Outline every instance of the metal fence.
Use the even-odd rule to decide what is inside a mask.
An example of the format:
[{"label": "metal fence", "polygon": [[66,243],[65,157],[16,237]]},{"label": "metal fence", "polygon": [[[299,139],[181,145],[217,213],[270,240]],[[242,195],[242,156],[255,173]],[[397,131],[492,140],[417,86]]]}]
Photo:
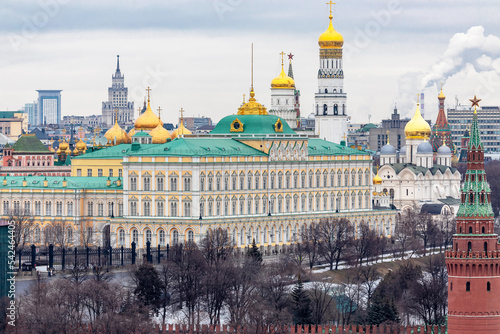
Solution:
[{"label": "metal fence", "polygon": [[63,270],[72,268],[77,264],[89,268],[104,266],[122,266],[133,265],[137,263],[147,263],[158,264],[165,263],[169,256],[170,249],[169,245],[163,246],[151,247],[150,242],[146,242],[146,249],[137,249],[134,241],[129,249],[122,246],[117,248],[107,247],[81,247],[67,248],[55,247],[52,244],[47,247],[40,247],[32,245],[19,250],[16,255],[19,268],[25,270],[31,270],[33,265],[40,266],[46,266],[59,270]]}]

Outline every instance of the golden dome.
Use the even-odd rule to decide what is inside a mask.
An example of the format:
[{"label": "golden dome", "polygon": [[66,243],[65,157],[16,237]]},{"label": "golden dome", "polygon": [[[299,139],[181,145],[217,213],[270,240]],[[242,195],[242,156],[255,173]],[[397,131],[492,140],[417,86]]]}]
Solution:
[{"label": "golden dome", "polygon": [[295,89],[295,84],[293,79],[285,74],[284,68],[283,66],[283,62],[281,63],[282,67],[280,75],[273,79],[271,83],[271,88],[276,89]]},{"label": "golden dome", "polygon": [[85,142],[84,143],[81,139],[77,142],[76,147],[76,149],[80,151],[83,151],[87,149],[87,146]]},{"label": "golden dome", "polygon": [[68,147],[65,151],[65,152],[68,157],[71,153],[71,149]]},{"label": "golden dome", "polygon": [[69,148],[69,144],[65,141],[64,140],[61,144],[60,142],[59,148],[61,151],[65,151]]},{"label": "golden dome", "polygon": [[446,97],[443,92],[441,87],[441,91],[439,95],[438,94],[438,99],[445,99]]},{"label": "golden dome", "polygon": [[78,155],[80,153],[78,149],[76,147],[73,151],[74,156],[75,155]]},{"label": "golden dome", "polygon": [[57,155],[60,155],[61,153],[61,149],[59,148],[56,152]]},{"label": "golden dome", "polygon": [[374,185],[378,185],[382,184],[382,179],[379,175],[378,170],[377,168],[377,173],[375,177],[373,179],[373,183]]},{"label": "golden dome", "polygon": [[128,133],[128,134],[131,138],[134,134],[135,136],[136,131],[135,128],[132,128]]},{"label": "golden dome", "polygon": [[417,104],[417,108],[415,113],[412,119],[406,124],[405,129],[405,133],[406,139],[421,139],[426,140],[430,137],[431,129],[428,123],[424,119],[421,114],[419,104]]},{"label": "golden dome", "polygon": [[333,26],[332,22],[333,16],[331,13],[329,17],[330,21],[329,26],[327,30],[321,34],[318,40],[318,42],[319,46],[323,49],[342,48],[344,41],[343,36],[334,29]]},{"label": "golden dome", "polygon": [[148,134],[153,137],[152,138],[152,143],[155,144],[161,144],[166,143],[167,139],[171,137],[171,135],[168,130],[167,130],[160,124]]},{"label": "golden dome", "polygon": [[54,148],[51,146],[49,150],[52,152],[55,152]]},{"label": "golden dome", "polygon": [[115,120],[115,122],[114,126],[107,131],[104,136],[106,137],[108,141],[108,145],[116,145],[126,143],[131,143],[131,139],[129,135],[119,126],[117,120]]},{"label": "golden dome", "polygon": [[157,115],[155,115],[150,106],[150,103],[148,99],[147,110],[141,115],[139,117],[135,122],[135,129],[139,129],[150,130],[156,128],[159,123],[159,120]]},{"label": "golden dome", "polygon": [[192,134],[191,131],[184,127],[182,118],[181,121],[177,129],[175,129],[171,135],[171,139],[174,139],[182,135],[188,135]]},{"label": "golden dome", "polygon": [[254,99],[255,94],[252,86],[250,93],[250,98],[248,102],[243,104],[239,109],[238,107],[238,115],[266,115],[268,114],[266,108],[262,105],[256,101],[255,97]]}]

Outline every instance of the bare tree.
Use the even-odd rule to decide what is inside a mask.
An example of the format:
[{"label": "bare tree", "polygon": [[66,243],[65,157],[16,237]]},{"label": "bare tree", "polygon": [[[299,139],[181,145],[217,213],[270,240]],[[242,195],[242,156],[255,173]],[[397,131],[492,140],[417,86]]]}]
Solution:
[{"label": "bare tree", "polygon": [[342,255],[346,248],[352,243],[354,231],[353,227],[347,219],[342,218],[340,219],[330,219],[321,221],[318,227],[319,235],[322,241],[319,249],[321,254],[329,264],[330,270],[333,270],[333,266],[334,262],[336,271]]},{"label": "bare tree", "polygon": [[83,224],[81,224],[80,229],[79,231],[81,244],[85,247],[88,247],[92,245],[94,241],[94,230],[93,226],[87,226]]},{"label": "bare tree", "polygon": [[67,220],[58,220],[60,221],[55,221],[50,224],[53,232],[53,241],[55,245],[62,248],[66,248],[69,241],[68,238],[68,230],[72,228],[71,227],[70,224],[65,221]]},{"label": "bare tree", "polygon": [[410,209],[404,211],[401,215],[397,216],[395,230],[394,235],[394,239],[396,246],[398,246],[401,252],[400,254],[401,258],[404,258],[405,254],[408,250],[416,251],[418,244],[416,239],[417,229],[417,218],[414,210]]},{"label": "bare tree", "polygon": [[377,236],[375,231],[371,230],[367,223],[362,223],[359,228],[357,238],[353,242],[353,246],[356,256],[359,265],[362,265],[365,258],[369,258],[374,252],[376,249]]},{"label": "bare tree", "polygon": [[312,315],[314,324],[323,324],[327,322],[326,316],[332,312],[332,308],[335,304],[331,294],[334,288],[332,284],[324,281],[318,282],[319,281],[312,283],[312,287],[309,291],[310,296],[312,305],[313,313]]},{"label": "bare tree", "polygon": [[374,266],[361,266],[358,273],[360,283],[364,287],[364,291],[366,295],[367,307],[371,306],[370,305],[371,299],[378,282],[381,276],[376,267]]},{"label": "bare tree", "polygon": [[312,269],[316,262],[319,253],[320,245],[320,240],[321,240],[318,226],[311,223],[309,227],[305,228],[301,238],[302,239],[302,243],[304,250],[307,255],[310,269]]},{"label": "bare tree", "polygon": [[433,240],[438,233],[438,229],[431,215],[427,213],[419,213],[414,216],[417,222],[417,236],[422,240],[423,246],[423,253],[425,257],[427,249],[430,240]]},{"label": "bare tree", "polygon": [[33,215],[31,214],[30,210],[26,210],[18,208],[13,210],[9,210],[8,220],[10,224],[14,224],[14,245],[16,250],[20,248],[22,249],[29,240],[32,235],[34,223]]}]

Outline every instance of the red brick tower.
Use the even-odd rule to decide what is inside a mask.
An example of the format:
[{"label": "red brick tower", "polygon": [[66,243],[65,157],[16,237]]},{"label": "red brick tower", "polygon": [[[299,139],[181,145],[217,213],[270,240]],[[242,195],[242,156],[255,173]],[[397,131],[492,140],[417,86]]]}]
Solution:
[{"label": "red brick tower", "polygon": [[433,149],[434,153],[436,153],[441,145],[446,145],[455,153],[455,147],[452,140],[451,135],[451,130],[448,122],[446,116],[444,104],[446,98],[441,87],[441,91],[438,97],[439,103],[439,112],[435,123],[432,129],[432,133],[430,139]]},{"label": "red brick tower", "polygon": [[[475,110],[471,127],[467,153],[467,170],[462,190],[460,207],[457,213],[457,233],[453,238],[453,250],[446,252],[446,263],[449,277],[448,290],[448,333],[452,334],[479,333],[500,333],[500,300],[498,296],[500,291],[500,256],[498,240],[498,235],[494,233],[494,216],[491,204],[491,191],[484,170],[484,150],[478,125],[477,113]],[[478,106],[479,99],[471,100],[474,107]]]}]

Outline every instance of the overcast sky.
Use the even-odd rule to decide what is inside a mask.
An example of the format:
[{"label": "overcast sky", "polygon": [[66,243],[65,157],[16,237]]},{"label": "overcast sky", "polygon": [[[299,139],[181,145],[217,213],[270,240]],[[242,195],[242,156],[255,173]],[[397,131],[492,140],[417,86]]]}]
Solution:
[{"label": "overcast sky", "polygon": [[[142,105],[146,86],[152,86],[152,108],[162,107],[162,118],[167,122],[176,122],[179,108],[184,108],[187,116],[204,115],[217,121],[226,115],[235,113],[250,85],[250,62],[251,42],[255,47],[255,92],[259,102],[270,108],[270,82],[280,71],[280,51],[295,53],[293,65],[296,83],[301,92],[301,111],[304,117],[311,113],[317,87],[318,53],[317,38],[328,27],[328,6],[324,0],[87,0],[3,0],[0,12],[0,110],[16,110],[37,98],[36,89],[62,89],[62,115],[88,115],[101,113],[101,103],[106,100],[118,53],[130,100]],[[334,26],[344,37],[344,58],[345,88],[348,98],[348,112],[356,122],[378,121],[389,116],[396,102],[404,117],[413,114],[418,91],[426,92],[426,118],[436,119],[438,84],[445,81],[444,91],[448,106],[454,106],[456,95],[460,103],[464,103],[475,94],[487,105],[500,105],[500,5],[499,0],[428,0],[410,1],[338,0],[334,8]]]}]

